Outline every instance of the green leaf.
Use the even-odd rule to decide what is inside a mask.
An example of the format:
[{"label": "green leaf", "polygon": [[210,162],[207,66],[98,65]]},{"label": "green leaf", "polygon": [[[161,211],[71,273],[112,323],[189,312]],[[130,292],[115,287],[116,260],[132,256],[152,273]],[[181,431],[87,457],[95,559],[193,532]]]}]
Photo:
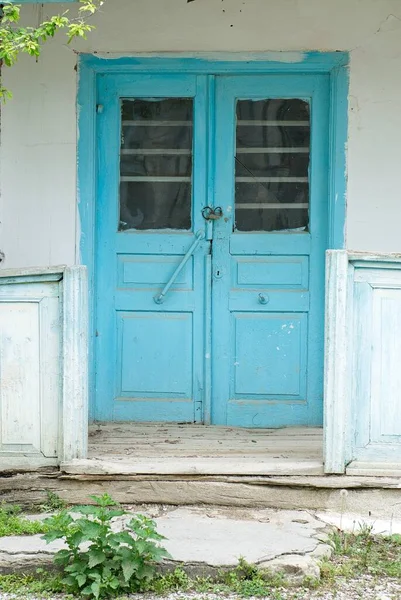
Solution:
[{"label": "green leaf", "polygon": [[48,543],[50,543],[58,539],[60,539],[64,537],[64,532],[60,530],[54,530],[46,533],[40,538],[44,540]]},{"label": "green leaf", "polygon": [[70,575],[68,575],[68,576],[62,579],[62,583],[63,583],[69,587],[75,587],[76,583],[76,581],[74,577]]},{"label": "green leaf", "polygon": [[123,559],[121,567],[122,565],[123,574],[125,581],[128,582],[137,568],[137,565],[131,560],[124,560]]},{"label": "green leaf", "polygon": [[95,506],[87,505],[83,506],[80,506],[74,507],[74,513],[89,515],[98,516],[99,512],[99,507]]},{"label": "green leaf", "polygon": [[127,514],[125,510],[121,509],[115,509],[113,510],[109,510],[108,512],[108,516],[110,519],[116,517],[122,516],[126,514]]},{"label": "green leaf", "polygon": [[97,581],[96,581],[91,584],[91,590],[95,598],[99,598],[100,594],[100,583]]},{"label": "green leaf", "polygon": [[76,580],[80,588],[83,587],[87,580],[87,578],[85,574],[81,573],[76,575]]},{"label": "green leaf", "polygon": [[119,588],[120,584],[120,582],[118,578],[114,576],[115,577],[111,577],[108,582],[109,586],[114,590],[116,590]]},{"label": "green leaf", "polygon": [[[98,506],[105,507],[118,506],[118,503],[108,494],[106,493],[101,496],[92,495],[91,498]],[[78,24],[80,25],[83,23],[81,22]]]},{"label": "green leaf", "polygon": [[80,529],[82,536],[82,541],[96,540],[103,532],[103,527],[101,524],[94,521],[81,519],[77,521],[77,525]]},{"label": "green leaf", "polygon": [[13,4],[4,4],[3,7],[3,11],[2,24],[13,22],[16,23],[19,21],[20,17],[20,6]]},{"label": "green leaf", "polygon": [[69,535],[68,541],[70,545],[76,548],[84,541],[82,532],[78,531],[75,531],[70,537]]},{"label": "green leaf", "polygon": [[106,555],[100,550],[96,549],[92,550],[90,549],[88,552],[89,560],[88,564],[89,568],[92,568],[102,563],[106,560]]},{"label": "green leaf", "polygon": [[154,548],[152,552],[152,560],[156,562],[160,562],[163,558],[167,558],[172,559],[172,557],[168,551],[164,548],[160,547],[154,547]]},{"label": "green leaf", "polygon": [[142,540],[138,540],[137,542],[136,540],[135,546],[136,550],[140,555],[144,553],[147,548],[147,546],[146,542]]},{"label": "green leaf", "polygon": [[113,545],[116,544],[120,545],[121,544],[135,545],[135,541],[131,534],[126,531],[123,531],[112,535],[112,541]]},{"label": "green leaf", "polygon": [[64,571],[70,573],[73,575],[79,574],[84,572],[86,569],[86,562],[85,560],[81,560],[77,559],[79,560],[74,561],[69,565],[65,567]]},{"label": "green leaf", "polygon": [[57,552],[54,558],[55,563],[60,565],[64,564],[68,564],[71,558],[71,551],[64,549],[62,549]]},{"label": "green leaf", "polygon": [[137,571],[136,575],[138,579],[142,579],[149,580],[153,578],[155,573],[155,569],[154,566],[147,564],[143,564]]}]

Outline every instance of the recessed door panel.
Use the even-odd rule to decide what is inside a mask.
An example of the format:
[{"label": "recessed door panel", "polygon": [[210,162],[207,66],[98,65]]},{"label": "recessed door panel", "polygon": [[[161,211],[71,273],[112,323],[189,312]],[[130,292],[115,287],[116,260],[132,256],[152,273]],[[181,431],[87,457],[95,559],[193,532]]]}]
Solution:
[{"label": "recessed door panel", "polygon": [[280,402],[295,400],[305,401],[306,341],[307,318],[304,314],[298,315],[290,313],[262,313],[254,311],[247,313],[233,313],[233,339],[234,343],[233,384],[230,399],[243,399],[251,398],[262,403],[269,400]]}]

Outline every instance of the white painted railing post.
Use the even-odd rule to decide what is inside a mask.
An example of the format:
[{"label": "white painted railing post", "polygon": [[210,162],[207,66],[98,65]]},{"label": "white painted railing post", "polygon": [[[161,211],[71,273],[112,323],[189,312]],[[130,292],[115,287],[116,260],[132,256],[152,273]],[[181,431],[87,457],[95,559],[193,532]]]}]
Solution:
[{"label": "white painted railing post", "polygon": [[74,266],[65,268],[63,282],[63,324],[62,407],[60,462],[87,457],[88,429],[88,294],[87,271],[85,266]]},{"label": "white painted railing post", "polygon": [[344,250],[329,250],[326,254],[326,293],[325,322],[325,362],[324,385],[324,460],[326,473],[345,473],[349,440],[350,415],[349,380],[349,343],[350,337],[349,324],[351,320],[351,299],[349,287],[349,272],[348,253]]}]

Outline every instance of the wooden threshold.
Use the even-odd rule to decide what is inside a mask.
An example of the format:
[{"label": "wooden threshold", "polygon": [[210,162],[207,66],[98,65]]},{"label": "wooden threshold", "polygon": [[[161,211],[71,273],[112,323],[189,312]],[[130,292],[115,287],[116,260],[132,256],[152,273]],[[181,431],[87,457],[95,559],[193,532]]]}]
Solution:
[{"label": "wooden threshold", "polygon": [[75,460],[61,465],[61,470],[68,474],[117,475],[133,475],[137,474],[166,475],[324,475],[322,452],[322,429],[311,428],[263,429],[249,429],[198,425],[194,424],[125,423],[93,424],[89,432],[89,455],[87,460]]}]

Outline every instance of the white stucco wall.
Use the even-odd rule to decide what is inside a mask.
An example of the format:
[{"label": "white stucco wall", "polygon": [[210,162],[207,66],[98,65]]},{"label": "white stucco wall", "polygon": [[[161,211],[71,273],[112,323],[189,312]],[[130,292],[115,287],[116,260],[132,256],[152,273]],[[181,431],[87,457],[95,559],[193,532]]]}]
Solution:
[{"label": "white stucco wall", "polygon": [[[348,50],[351,54],[348,169],[347,247],[356,250],[385,251],[401,251],[401,61],[401,1],[394,0],[196,0],[188,4],[185,0],[108,0],[95,21],[97,28],[78,50],[116,53],[172,52]],[[76,213],[76,53],[62,41],[50,43],[38,64],[28,59],[21,60],[18,67],[4,72],[4,84],[13,90],[14,98],[2,109],[0,248],[6,255],[3,267],[42,266],[61,263],[73,263],[76,259],[76,233],[79,228]],[[24,7],[28,19],[39,20],[41,7]],[[60,5],[44,5],[44,14],[62,9]]]}]

